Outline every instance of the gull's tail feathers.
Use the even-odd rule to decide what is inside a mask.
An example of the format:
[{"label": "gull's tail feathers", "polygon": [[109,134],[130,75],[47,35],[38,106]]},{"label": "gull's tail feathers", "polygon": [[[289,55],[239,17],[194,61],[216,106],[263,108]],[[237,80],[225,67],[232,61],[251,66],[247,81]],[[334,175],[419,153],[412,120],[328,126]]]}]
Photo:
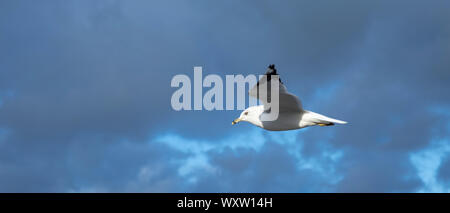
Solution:
[{"label": "gull's tail feathers", "polygon": [[313,112],[305,110],[304,109],[305,113],[303,116],[303,119],[305,119],[317,124],[317,125],[324,126],[328,126],[336,124],[334,123],[343,124],[347,124],[347,122],[345,121],[335,119]]}]

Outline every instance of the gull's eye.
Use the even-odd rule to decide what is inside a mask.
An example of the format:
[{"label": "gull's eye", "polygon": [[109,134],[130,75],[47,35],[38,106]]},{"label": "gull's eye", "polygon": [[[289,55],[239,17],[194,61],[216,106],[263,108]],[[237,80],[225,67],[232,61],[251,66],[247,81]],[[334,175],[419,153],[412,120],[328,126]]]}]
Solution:
[{"label": "gull's eye", "polygon": [[244,112],[244,115],[248,115],[248,112]]}]

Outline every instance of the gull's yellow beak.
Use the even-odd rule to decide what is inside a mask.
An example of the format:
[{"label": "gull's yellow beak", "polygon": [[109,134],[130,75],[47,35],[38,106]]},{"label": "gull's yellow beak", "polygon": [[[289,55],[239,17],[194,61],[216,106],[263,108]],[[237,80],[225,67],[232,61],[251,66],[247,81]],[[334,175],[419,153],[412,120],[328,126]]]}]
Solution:
[{"label": "gull's yellow beak", "polygon": [[241,120],[242,119],[239,118],[235,119],[233,122],[232,120],[232,125],[233,125],[241,121]]}]

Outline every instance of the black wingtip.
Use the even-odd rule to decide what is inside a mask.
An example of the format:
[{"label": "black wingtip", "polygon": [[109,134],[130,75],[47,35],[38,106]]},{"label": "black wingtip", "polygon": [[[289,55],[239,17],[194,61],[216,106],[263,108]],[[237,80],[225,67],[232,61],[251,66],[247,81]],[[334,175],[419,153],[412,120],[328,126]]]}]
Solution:
[{"label": "black wingtip", "polygon": [[269,71],[266,73],[272,75],[276,75],[277,73],[277,71],[275,67],[275,64],[270,64],[268,67]]},{"label": "black wingtip", "polygon": [[[264,74],[268,77],[267,81],[270,81],[271,79],[271,75],[278,75],[277,72],[276,67],[275,69],[275,64],[270,64],[268,67],[268,71]],[[281,79],[282,78],[279,78],[279,82],[282,82]]]}]

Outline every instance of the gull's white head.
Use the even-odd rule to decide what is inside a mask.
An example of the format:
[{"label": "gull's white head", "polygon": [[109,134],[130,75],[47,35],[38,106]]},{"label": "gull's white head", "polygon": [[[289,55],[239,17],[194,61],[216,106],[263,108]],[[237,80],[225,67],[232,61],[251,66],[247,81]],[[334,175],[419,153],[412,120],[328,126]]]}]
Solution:
[{"label": "gull's white head", "polygon": [[262,105],[258,106],[253,106],[246,109],[242,112],[239,118],[235,119],[232,123],[232,125],[233,125],[241,121],[245,121],[253,124],[257,126],[261,126],[261,122],[259,118],[261,114],[262,114],[264,110],[264,106]]}]

